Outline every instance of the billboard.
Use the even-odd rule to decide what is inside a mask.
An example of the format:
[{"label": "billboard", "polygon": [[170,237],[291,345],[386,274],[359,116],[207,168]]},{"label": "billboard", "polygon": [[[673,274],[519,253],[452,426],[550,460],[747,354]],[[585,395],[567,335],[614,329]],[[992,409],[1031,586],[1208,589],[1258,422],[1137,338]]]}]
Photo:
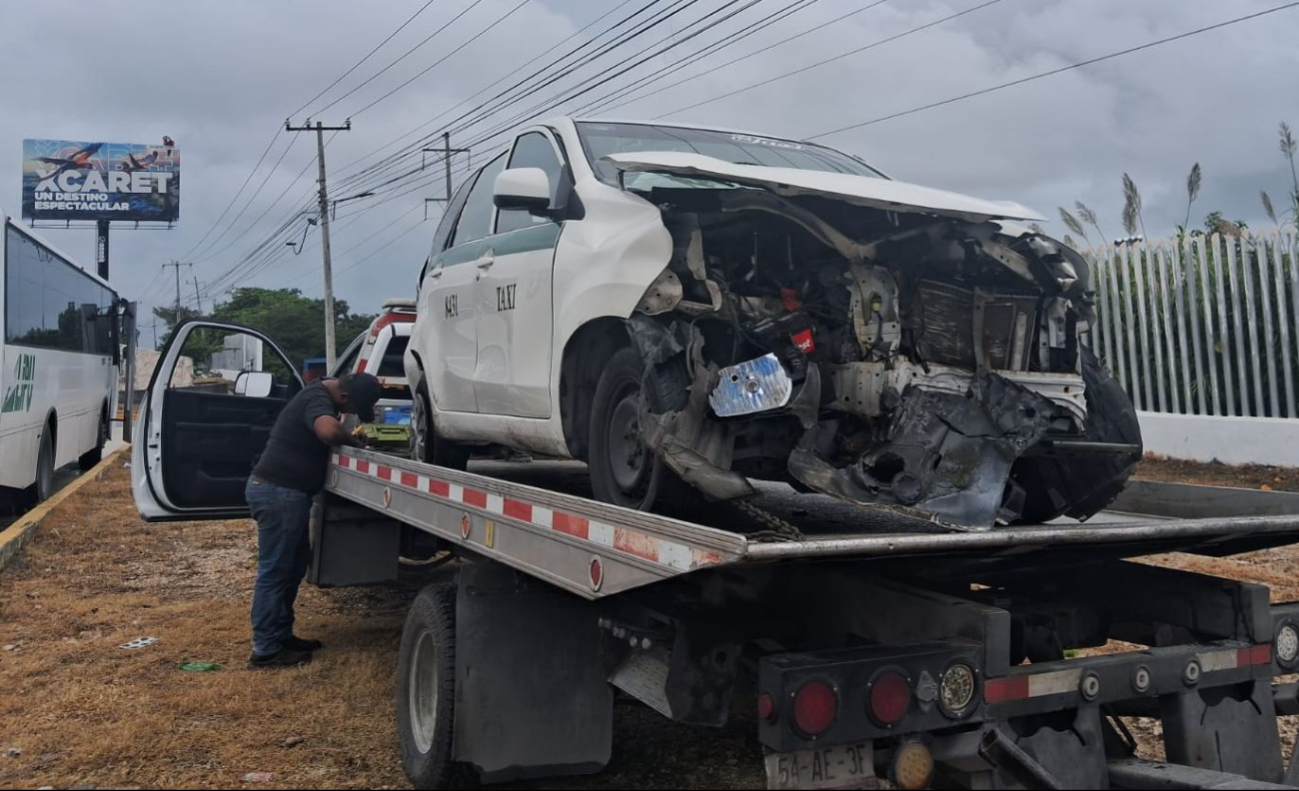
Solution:
[{"label": "billboard", "polygon": [[26,220],[107,220],[137,222],[174,222],[179,218],[180,154],[168,137],[162,145],[124,144],[59,140],[27,139],[23,141],[22,214]]}]

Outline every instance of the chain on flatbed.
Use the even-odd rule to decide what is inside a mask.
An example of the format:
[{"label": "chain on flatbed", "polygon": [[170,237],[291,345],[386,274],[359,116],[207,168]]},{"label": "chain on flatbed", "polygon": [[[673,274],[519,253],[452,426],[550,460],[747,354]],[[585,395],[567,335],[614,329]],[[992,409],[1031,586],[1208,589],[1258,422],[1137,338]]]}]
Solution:
[{"label": "chain on flatbed", "polygon": [[803,532],[793,524],[749,501],[735,501],[729,504],[736,510],[756,523],[764,525],[767,529],[744,533],[752,541],[767,543],[773,543],[791,541],[801,541],[805,539]]}]

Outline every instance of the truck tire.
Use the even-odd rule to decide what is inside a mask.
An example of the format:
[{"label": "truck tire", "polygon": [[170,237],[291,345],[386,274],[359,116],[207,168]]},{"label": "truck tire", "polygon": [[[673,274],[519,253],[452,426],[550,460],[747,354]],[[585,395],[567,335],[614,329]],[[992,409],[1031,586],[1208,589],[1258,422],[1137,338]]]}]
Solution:
[{"label": "truck tire", "polygon": [[410,459],[462,471],[466,469],[469,457],[469,448],[439,437],[434,424],[430,400],[426,386],[421,382],[412,401]]},{"label": "truck tire", "polygon": [[[1040,457],[1021,458],[1012,469],[1012,477],[1025,491],[1026,499],[1019,523],[1042,523],[1066,515],[1083,521],[1103,510],[1121,493],[1143,454],[1138,452],[1130,455],[1080,455],[1062,458]],[[1081,353],[1088,411],[1086,440],[1141,445],[1141,431],[1134,406],[1124,390],[1087,347],[1083,347]]]},{"label": "truck tire", "polygon": [[78,460],[79,470],[87,471],[99,464],[103,456],[103,451],[108,439],[108,426],[106,413],[101,413],[97,426],[96,445],[90,450],[80,456]]},{"label": "truck tire", "polygon": [[616,352],[607,361],[592,400],[588,465],[594,497],[602,501],[643,511],[682,512],[702,503],[702,496],[663,464],[642,442],[639,424],[639,412],[642,387],[649,387],[650,409],[657,414],[682,409],[688,400],[689,377],[680,360],[660,364],[647,374],[640,355],[629,346]]},{"label": "truck tire", "polygon": [[466,778],[467,769],[452,761],[456,683],[455,640],[455,586],[440,584],[424,588],[410,606],[400,645],[395,703],[401,759],[406,774],[416,789],[451,789]]}]

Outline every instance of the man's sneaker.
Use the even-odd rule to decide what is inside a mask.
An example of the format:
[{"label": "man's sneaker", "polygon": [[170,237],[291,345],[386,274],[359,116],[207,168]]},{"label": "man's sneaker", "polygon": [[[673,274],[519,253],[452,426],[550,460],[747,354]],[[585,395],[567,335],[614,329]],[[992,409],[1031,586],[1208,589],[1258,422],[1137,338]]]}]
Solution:
[{"label": "man's sneaker", "polygon": [[283,642],[283,647],[292,651],[305,652],[313,652],[323,648],[323,644],[320,640],[298,638],[297,636],[292,636]]},{"label": "man's sneaker", "polygon": [[296,667],[309,663],[312,659],[312,654],[307,651],[296,651],[286,647],[277,653],[263,656],[252,654],[248,664],[248,670],[289,668]]}]

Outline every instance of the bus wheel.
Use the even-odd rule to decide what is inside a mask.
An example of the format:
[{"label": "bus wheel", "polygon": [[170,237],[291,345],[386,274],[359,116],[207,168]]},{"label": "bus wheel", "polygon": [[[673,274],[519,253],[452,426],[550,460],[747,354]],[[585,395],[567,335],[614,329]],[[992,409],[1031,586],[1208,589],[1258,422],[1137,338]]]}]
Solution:
[{"label": "bus wheel", "polygon": [[467,779],[468,769],[454,763],[452,759],[456,681],[455,676],[455,586],[433,585],[424,589],[412,603],[404,628],[400,647],[395,701],[402,763],[407,776],[416,789],[442,789],[456,787]]},{"label": "bus wheel", "polygon": [[37,460],[36,479],[30,490],[32,504],[38,504],[48,499],[54,492],[54,451],[52,430],[47,425],[42,433],[40,441]]},{"label": "bus wheel", "polygon": [[83,471],[88,471],[102,461],[103,451],[108,439],[108,425],[105,414],[101,413],[97,429],[96,444],[93,448],[80,456],[78,460],[79,468]]}]

